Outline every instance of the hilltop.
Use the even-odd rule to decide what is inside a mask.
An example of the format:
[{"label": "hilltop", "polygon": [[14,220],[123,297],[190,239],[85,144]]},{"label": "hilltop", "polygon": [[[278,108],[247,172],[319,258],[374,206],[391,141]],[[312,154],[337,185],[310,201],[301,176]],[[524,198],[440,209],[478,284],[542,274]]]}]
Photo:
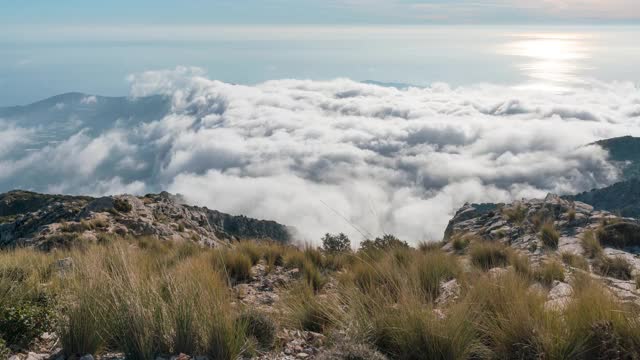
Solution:
[{"label": "hilltop", "polygon": [[286,243],[290,239],[289,229],[285,226],[272,221],[258,220],[242,216],[235,216],[200,207],[185,205],[181,198],[165,192],[143,196],[121,195],[97,198],[81,196],[49,195],[17,190],[0,195],[0,247],[33,246],[43,249],[52,249],[58,247],[69,247],[79,243],[95,243],[106,237],[114,235],[139,237],[146,236],[179,242],[188,241],[210,246],[215,246],[243,239],[256,239],[267,238]]}]

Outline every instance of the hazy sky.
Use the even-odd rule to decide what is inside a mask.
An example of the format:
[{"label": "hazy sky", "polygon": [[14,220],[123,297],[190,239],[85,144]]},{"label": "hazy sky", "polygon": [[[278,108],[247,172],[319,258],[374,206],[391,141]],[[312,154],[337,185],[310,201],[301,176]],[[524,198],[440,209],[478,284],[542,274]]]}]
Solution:
[{"label": "hazy sky", "polygon": [[383,24],[420,24],[437,22],[454,23],[530,23],[551,22],[558,23],[637,22],[640,18],[640,3],[636,0],[267,0],[144,0],[130,1],[118,0],[91,2],[76,0],[57,1],[43,0],[3,0],[0,23],[9,24],[183,24]]}]

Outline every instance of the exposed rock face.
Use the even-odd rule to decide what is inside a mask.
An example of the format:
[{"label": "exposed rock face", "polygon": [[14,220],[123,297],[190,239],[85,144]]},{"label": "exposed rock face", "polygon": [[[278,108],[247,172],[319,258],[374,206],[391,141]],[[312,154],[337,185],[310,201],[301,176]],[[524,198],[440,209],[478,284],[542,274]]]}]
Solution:
[{"label": "exposed rock face", "polygon": [[240,216],[235,216],[200,207],[183,205],[181,199],[168,193],[152,194],[141,197],[125,195],[97,198],[78,196],[47,195],[23,191],[13,191],[0,195],[0,247],[23,245],[50,249],[71,241],[96,240],[103,234],[111,234],[141,236],[152,236],[166,240],[189,240],[212,246],[243,238],[263,239],[267,238],[283,242],[289,241],[290,236],[287,227],[272,221],[258,220]]},{"label": "exposed rock face", "polygon": [[[452,244],[449,240],[459,235],[472,235],[486,240],[501,242],[528,257],[534,267],[539,266],[549,260],[562,261],[562,254],[567,253],[584,257],[589,268],[584,270],[565,265],[566,273],[586,271],[604,283],[621,299],[640,303],[640,294],[633,279],[618,279],[609,275],[598,274],[596,267],[598,259],[589,259],[585,254],[581,239],[586,232],[591,231],[596,234],[603,248],[603,256],[610,258],[623,258],[631,267],[631,271],[634,276],[640,272],[640,258],[637,253],[640,242],[640,224],[636,218],[622,218],[605,211],[596,210],[591,206],[584,203],[569,200],[550,194],[544,199],[521,200],[510,204],[496,204],[492,206],[467,204],[460,209],[448,225],[444,241],[449,241],[443,248],[452,251]],[[552,224],[557,233],[558,241],[557,247],[550,247],[543,242],[540,230],[543,223]],[[570,295],[569,288],[561,283],[555,292],[557,296],[550,300],[549,307],[561,307]]]}]

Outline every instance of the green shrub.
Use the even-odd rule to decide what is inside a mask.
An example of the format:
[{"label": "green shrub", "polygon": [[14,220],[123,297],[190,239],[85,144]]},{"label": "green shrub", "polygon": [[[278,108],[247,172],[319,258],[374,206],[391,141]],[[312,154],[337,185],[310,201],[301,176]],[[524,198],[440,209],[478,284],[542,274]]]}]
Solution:
[{"label": "green shrub", "polygon": [[277,328],[275,323],[271,318],[264,314],[256,311],[249,311],[240,315],[239,321],[245,325],[247,336],[252,337],[256,340],[261,350],[265,351],[273,348],[275,343]]},{"label": "green shrub", "polygon": [[499,243],[485,241],[483,242],[479,242],[473,245],[470,250],[470,255],[472,263],[484,270],[488,270],[495,267],[503,267],[507,265],[508,261],[508,254],[505,246]]},{"label": "green shrub", "polygon": [[596,272],[604,276],[613,277],[622,280],[628,280],[632,279],[632,274],[633,266],[629,261],[622,257],[614,257],[600,256],[594,263],[594,267]]},{"label": "green shrub", "polygon": [[4,306],[0,309],[0,337],[12,345],[17,345],[22,347],[26,347],[43,333],[51,330],[54,323],[53,301],[43,294],[39,299],[22,301],[12,305]]},{"label": "green shrub", "polygon": [[335,235],[327,233],[322,239],[323,250],[330,253],[334,253],[347,252],[351,251],[351,243],[349,239],[346,235],[342,233]]},{"label": "green shrub", "polygon": [[605,245],[623,249],[627,247],[640,246],[640,225],[629,222],[620,221],[616,222],[610,222],[602,225],[598,232],[598,237],[601,243]]},{"label": "green shrub", "polygon": [[382,237],[375,238],[374,240],[365,240],[361,242],[359,251],[368,252],[378,250],[387,250],[395,248],[409,248],[409,245],[404,241],[400,240],[392,234],[387,234]]},{"label": "green shrub", "polygon": [[560,236],[555,227],[553,222],[547,222],[542,225],[540,232],[540,237],[544,245],[549,248],[553,249],[557,249],[559,241]]},{"label": "green shrub", "polygon": [[122,213],[127,213],[131,211],[133,209],[131,204],[125,199],[119,198],[115,198],[114,197],[113,202],[114,209]]},{"label": "green shrub", "polygon": [[10,359],[9,358],[11,354],[11,350],[8,348],[6,343],[4,339],[0,338],[0,358],[6,359]]}]

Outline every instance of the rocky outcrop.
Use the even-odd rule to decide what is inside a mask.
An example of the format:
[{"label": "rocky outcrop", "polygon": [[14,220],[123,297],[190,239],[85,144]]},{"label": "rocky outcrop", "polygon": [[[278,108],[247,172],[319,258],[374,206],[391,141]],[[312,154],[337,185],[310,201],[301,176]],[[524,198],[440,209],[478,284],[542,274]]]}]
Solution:
[{"label": "rocky outcrop", "polygon": [[[489,241],[501,242],[519,254],[527,256],[533,268],[553,260],[562,263],[564,257],[574,255],[583,259],[588,268],[575,268],[566,261],[564,265],[566,273],[585,272],[607,285],[620,299],[640,303],[640,294],[633,279],[640,273],[640,224],[637,219],[619,217],[609,212],[595,209],[590,205],[549,194],[545,199],[520,200],[509,204],[495,204],[494,206],[467,204],[460,209],[449,223],[445,237],[445,250],[454,251],[452,238],[463,237]],[[616,278],[614,274],[603,274],[598,270],[603,259],[622,259],[630,266],[631,278]],[[586,256],[581,238],[594,235],[603,248],[600,258]],[[568,287],[561,283],[555,292],[557,296],[549,300],[549,307],[561,307],[571,295]],[[544,240],[541,230],[543,226],[553,229],[557,243],[554,247]]]},{"label": "rocky outcrop", "polygon": [[80,241],[97,241],[112,234],[123,236],[151,236],[165,240],[184,241],[194,241],[205,245],[214,246],[234,240],[243,239],[270,239],[286,243],[290,237],[288,228],[273,221],[258,220],[242,216],[235,216],[202,207],[184,205],[181,198],[165,192],[138,197],[130,195],[122,195],[97,198],[78,196],[48,195],[22,191],[13,191],[0,195],[0,247],[17,246],[35,246],[45,249],[49,249]]}]

